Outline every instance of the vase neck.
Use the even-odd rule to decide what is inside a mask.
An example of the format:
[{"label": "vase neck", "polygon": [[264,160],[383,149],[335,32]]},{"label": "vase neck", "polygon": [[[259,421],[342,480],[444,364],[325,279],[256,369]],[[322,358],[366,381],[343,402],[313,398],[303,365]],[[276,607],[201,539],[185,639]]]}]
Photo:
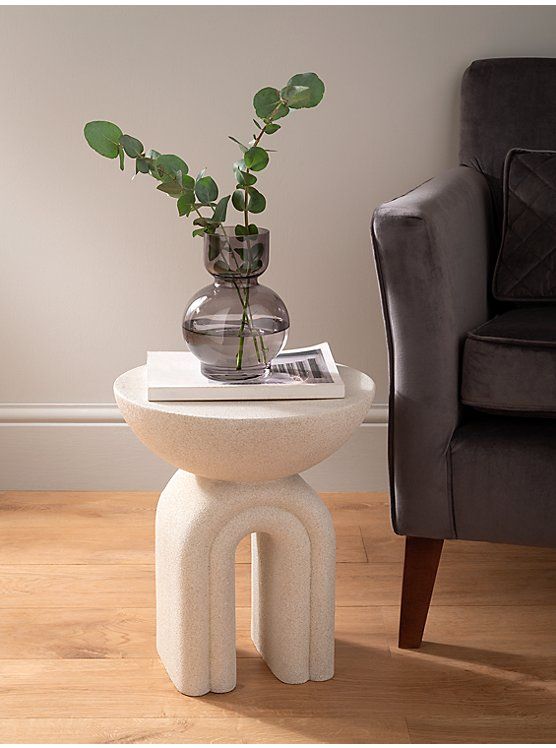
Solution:
[{"label": "vase neck", "polygon": [[258,276],[223,275],[214,276],[214,285],[218,287],[222,286],[227,287],[236,287],[245,288],[258,285]]}]

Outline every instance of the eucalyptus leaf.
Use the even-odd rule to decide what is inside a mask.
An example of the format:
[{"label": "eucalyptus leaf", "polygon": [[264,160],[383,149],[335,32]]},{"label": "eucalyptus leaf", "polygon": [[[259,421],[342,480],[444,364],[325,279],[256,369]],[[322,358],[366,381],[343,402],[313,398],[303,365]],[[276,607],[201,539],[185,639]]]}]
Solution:
[{"label": "eucalyptus leaf", "polygon": [[188,175],[188,166],[184,160],[173,154],[161,154],[156,159],[155,164],[159,179],[169,180],[177,177],[177,173],[181,171],[182,176]]},{"label": "eucalyptus leaf", "polygon": [[277,89],[270,87],[265,87],[256,93],[253,99],[253,105],[258,116],[262,118],[269,116],[280,102],[280,93]]},{"label": "eucalyptus leaf", "polygon": [[125,165],[125,155],[123,147],[120,145],[118,149],[119,159],[119,164],[120,170],[124,171]]},{"label": "eucalyptus leaf", "polygon": [[177,201],[177,206],[178,212],[180,216],[188,216],[193,208],[195,202],[195,198],[194,191],[189,189],[182,193],[179,197]]},{"label": "eucalyptus leaf", "polygon": [[269,157],[267,151],[257,146],[258,147],[253,147],[246,151],[244,155],[244,161],[247,168],[256,171],[261,171],[266,167],[269,161]]},{"label": "eucalyptus leaf", "polygon": [[247,235],[248,231],[245,226],[241,224],[237,224],[234,230],[235,236],[243,236]]},{"label": "eucalyptus leaf", "polygon": [[182,185],[184,189],[194,190],[195,180],[189,175],[182,175],[180,170],[178,171],[176,177],[176,181]]},{"label": "eucalyptus leaf", "polygon": [[225,221],[227,211],[228,203],[230,199],[230,194],[220,199],[213,212],[212,220],[217,223],[221,223]]},{"label": "eucalyptus leaf", "polygon": [[311,90],[306,86],[298,86],[288,85],[281,90],[281,97],[291,108],[301,108],[309,105],[311,101]]},{"label": "eucalyptus leaf", "polygon": [[287,115],[289,110],[287,106],[281,102],[280,93],[277,89],[270,87],[266,87],[256,93],[253,100],[253,104],[257,115],[264,119],[272,116],[273,120],[278,119]]},{"label": "eucalyptus leaf", "polygon": [[131,158],[137,158],[142,155],[144,151],[144,147],[142,143],[137,139],[133,137],[126,134],[123,134],[120,139],[120,142],[124,149],[126,154]]},{"label": "eucalyptus leaf", "polygon": [[218,188],[216,183],[212,177],[208,176],[204,176],[195,182],[195,193],[202,204],[207,204],[218,199]]},{"label": "eucalyptus leaf", "polygon": [[259,228],[254,224],[249,224],[248,229],[248,234],[251,235],[257,235],[259,232]]},{"label": "eucalyptus leaf", "polygon": [[192,236],[194,237],[199,236],[203,236],[206,232],[204,228],[200,228],[202,229],[194,229],[192,232]]},{"label": "eucalyptus leaf", "polygon": [[228,136],[228,138],[237,144],[240,148],[243,153],[244,153],[248,150],[248,146],[246,146],[233,136]]},{"label": "eucalyptus leaf", "polygon": [[172,197],[180,197],[184,189],[176,179],[171,179],[173,180],[164,181],[160,183],[156,188]]},{"label": "eucalyptus leaf", "polygon": [[212,262],[219,256],[220,252],[220,245],[215,242],[213,243],[209,243],[208,250],[208,261]]},{"label": "eucalyptus leaf", "polygon": [[137,172],[144,173],[148,173],[149,171],[149,160],[145,158],[137,158],[136,163],[136,174]]},{"label": "eucalyptus leaf", "polygon": [[281,127],[281,125],[274,123],[270,123],[266,125],[264,129],[265,133],[269,135],[273,134],[278,131]]},{"label": "eucalyptus leaf", "polygon": [[249,212],[257,214],[263,212],[266,207],[266,198],[255,188],[253,187],[249,189],[248,208]]},{"label": "eucalyptus leaf", "polygon": [[325,87],[321,79],[313,72],[294,75],[288,82],[286,88],[293,87],[306,87],[310,90],[306,100],[304,99],[303,103],[297,103],[289,102],[289,106],[296,109],[301,108],[309,108],[317,106],[323,98]]},{"label": "eucalyptus leaf", "polygon": [[120,139],[123,134],[120,128],[113,123],[106,121],[91,121],[86,124],[84,128],[84,135],[91,148],[101,155],[108,158],[114,159],[119,156],[120,146]]},{"label": "eucalyptus leaf", "polygon": [[259,258],[260,256],[264,251],[264,246],[262,242],[257,242],[257,243],[250,247],[250,255],[253,260]]},{"label": "eucalyptus leaf", "polygon": [[241,186],[249,186],[255,184],[257,180],[256,176],[238,168],[234,170],[237,183]]},{"label": "eucalyptus leaf", "polygon": [[241,212],[245,210],[245,191],[241,189],[236,189],[232,195],[232,201],[233,207],[237,210]]}]

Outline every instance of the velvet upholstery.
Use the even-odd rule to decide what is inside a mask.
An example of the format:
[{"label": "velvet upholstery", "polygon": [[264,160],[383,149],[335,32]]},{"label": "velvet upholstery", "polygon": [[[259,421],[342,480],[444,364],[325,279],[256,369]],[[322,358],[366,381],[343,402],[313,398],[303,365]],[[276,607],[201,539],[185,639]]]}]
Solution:
[{"label": "velvet upholstery", "polygon": [[455,431],[451,446],[451,462],[453,474],[453,496],[456,533],[458,538],[541,546],[556,547],[556,420],[529,418],[516,418],[485,416],[470,421]]},{"label": "velvet upholstery", "polygon": [[461,399],[464,404],[500,413],[556,417],[556,305],[513,309],[495,317],[467,335],[463,358]]},{"label": "velvet upholstery", "polygon": [[556,151],[532,151],[521,149],[513,149],[508,152],[504,167],[503,190],[503,218],[502,239],[493,279],[493,294],[498,300],[516,302],[556,302]]},{"label": "velvet upholstery", "polygon": [[486,176],[493,194],[497,223],[501,226],[502,200],[502,177],[504,160],[508,151],[516,147],[538,150],[556,150],[556,58],[495,58],[474,61],[468,68],[463,77],[461,92],[460,144],[460,162],[477,170]]},{"label": "velvet upholstery", "polygon": [[447,456],[451,437],[460,420],[459,388],[460,352],[466,332],[487,319],[487,279],[490,203],[487,182],[476,170],[458,166],[427,182],[406,195],[383,205],[375,213],[372,228],[389,342],[391,380],[389,445],[394,527],[398,533],[437,538],[455,537],[450,496],[450,474]]},{"label": "velvet upholstery", "polygon": [[501,179],[503,160],[509,148],[556,149],[556,60],[523,59],[475,61],[465,74],[462,89],[461,166],[448,171],[403,196],[379,207],[373,215],[372,234],[388,342],[390,371],[389,458],[393,524],[396,532],[415,537],[479,539],[539,545],[556,545],[556,419],[487,416],[464,405],[460,398],[462,351],[466,334],[494,316],[491,296],[492,262],[501,225]]}]

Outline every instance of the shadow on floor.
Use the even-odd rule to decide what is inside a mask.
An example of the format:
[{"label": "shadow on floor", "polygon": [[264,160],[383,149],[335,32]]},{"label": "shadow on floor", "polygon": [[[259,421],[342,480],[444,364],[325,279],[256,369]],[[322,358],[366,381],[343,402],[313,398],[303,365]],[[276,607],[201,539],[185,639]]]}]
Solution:
[{"label": "shadow on floor", "polygon": [[[336,675],[331,681],[293,686],[278,683],[261,659],[238,660],[238,687],[229,694],[203,696],[224,710],[279,725],[286,719],[289,727],[308,742],[407,742],[409,737],[418,743],[420,723],[443,722],[451,724],[451,742],[514,742],[515,727],[504,725],[505,718],[518,716],[527,722],[527,742],[546,742],[547,730],[556,730],[556,690],[553,683],[537,676],[529,658],[470,648],[427,643],[418,651],[390,650],[386,640],[377,639],[375,644],[364,646],[341,640],[336,642]],[[462,721],[466,734],[458,734],[458,721]],[[469,725],[473,725],[473,734],[469,737]]]}]

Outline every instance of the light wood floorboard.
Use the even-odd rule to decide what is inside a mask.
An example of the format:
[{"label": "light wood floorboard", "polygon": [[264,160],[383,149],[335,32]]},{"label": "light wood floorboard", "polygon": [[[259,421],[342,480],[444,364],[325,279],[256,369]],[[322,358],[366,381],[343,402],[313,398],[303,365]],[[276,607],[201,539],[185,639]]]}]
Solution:
[{"label": "light wood floorboard", "polygon": [[0,492],[0,743],[61,743],[350,742],[553,742],[556,735],[556,551],[464,542],[446,543],[422,650],[398,651],[396,640],[403,543],[390,529],[388,500],[385,494],[329,494],[324,496],[332,512],[338,539],[336,643],[336,676],[330,682],[288,686],[274,679],[249,639],[249,542],[241,541],[236,558],[238,686],[233,693],[191,699],[176,693],[155,653],[153,527],[156,496],[150,493]]}]

